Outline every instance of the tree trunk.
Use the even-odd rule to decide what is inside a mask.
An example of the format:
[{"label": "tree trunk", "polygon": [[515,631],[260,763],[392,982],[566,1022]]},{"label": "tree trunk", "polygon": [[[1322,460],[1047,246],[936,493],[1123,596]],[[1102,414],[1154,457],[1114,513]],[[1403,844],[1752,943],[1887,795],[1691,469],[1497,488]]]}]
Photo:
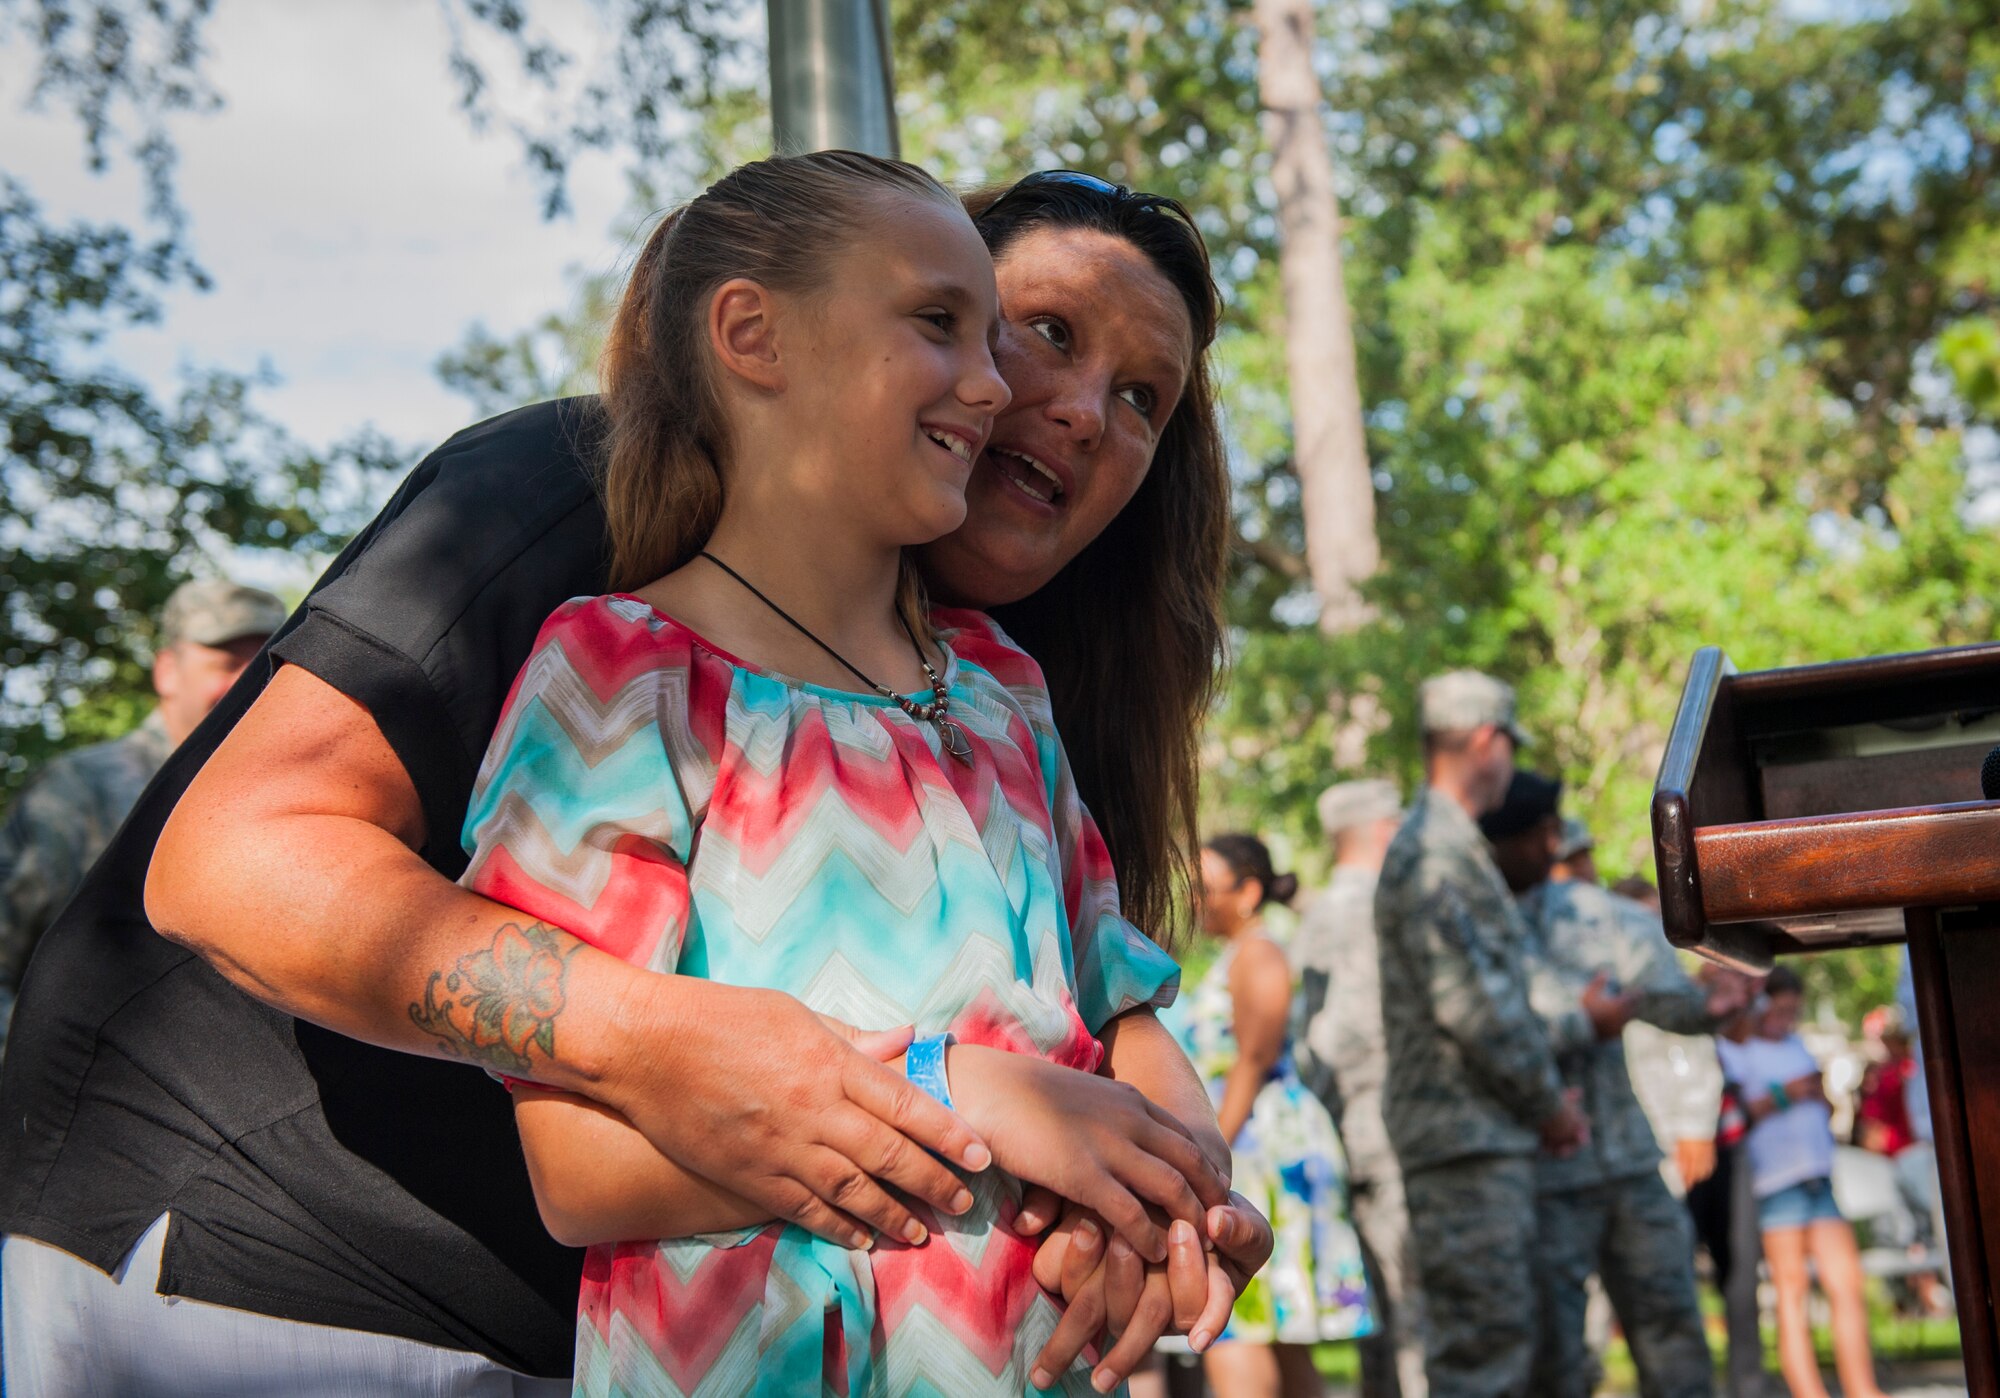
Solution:
[{"label": "tree trunk", "polygon": [[1332,179],[1332,163],[1321,112],[1322,93],[1312,59],[1316,32],[1312,0],[1255,0],[1254,13],[1260,36],[1259,81],[1265,135],[1273,155],[1272,177],[1278,203],[1280,258],[1297,475],[1300,481],[1309,574],[1322,602],[1320,628],[1329,635],[1354,630],[1370,617],[1358,588],[1379,566],[1374,494],[1363,429],[1355,350],[1343,275],[1339,210]]}]

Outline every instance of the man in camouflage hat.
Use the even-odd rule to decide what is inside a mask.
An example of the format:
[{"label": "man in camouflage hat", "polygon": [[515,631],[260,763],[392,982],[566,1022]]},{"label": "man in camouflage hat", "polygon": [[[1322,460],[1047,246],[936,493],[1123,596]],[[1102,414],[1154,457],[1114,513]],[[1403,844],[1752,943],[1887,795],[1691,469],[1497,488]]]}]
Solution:
[{"label": "man in camouflage hat", "polygon": [[1555,853],[1555,863],[1549,874],[1549,881],[1556,883],[1578,881],[1596,884],[1602,882],[1594,861],[1594,840],[1584,822],[1573,817],[1565,817],[1560,822],[1560,835]]},{"label": "man in camouflage hat", "polygon": [[220,580],[186,582],[171,594],[160,617],[160,644],[152,664],[152,680],[159,704],[139,727],[122,738],[67,752],[55,758],[22,789],[0,830],[0,1043],[21,978],[35,946],[168,756],[219,701],[287,615],[283,603],[269,593]]},{"label": "man in camouflage hat", "polygon": [[1422,1309],[1402,1177],[1383,1119],[1381,1096],[1386,1064],[1374,901],[1383,860],[1404,816],[1400,794],[1392,782],[1371,778],[1328,787],[1317,803],[1321,827],[1336,852],[1329,886],[1305,913],[1289,949],[1303,988],[1306,1028],[1296,1055],[1303,1080],[1322,1098],[1339,1127],[1348,1163],[1352,1216],[1363,1247],[1377,1326],[1360,1344],[1362,1398],[1426,1398]]},{"label": "man in camouflage hat", "polygon": [[1387,1062],[1382,1102],[1385,1122],[1402,1169],[1425,1308],[1427,1371],[1431,1398],[1524,1398],[1529,1394],[1538,1318],[1531,1259],[1534,1227],[1534,1158],[1538,1150],[1573,1151],[1587,1136],[1584,1118],[1562,1089],[1547,1030],[1531,1006],[1524,952],[1528,932],[1475,821],[1504,799],[1523,737],[1515,723],[1513,690],[1485,674],[1461,670],[1427,681],[1419,696],[1427,783],[1387,851],[1375,902]]},{"label": "man in camouflage hat", "polygon": [[[1542,1316],[1533,1392],[1553,1398],[1587,1398],[1599,1368],[1586,1342],[1587,1279],[1598,1274],[1628,1340],[1643,1392],[1651,1398],[1710,1398],[1714,1371],[1696,1298],[1691,1223],[1660,1174],[1661,1151],[1633,1088],[1620,1032],[1627,1017],[1678,1033],[1707,1033],[1739,1006],[1734,985],[1704,992],[1679,968],[1656,915],[1586,879],[1555,882],[1548,877],[1568,834],[1559,815],[1560,782],[1523,771],[1517,774],[1504,805],[1481,821],[1508,884],[1519,896],[1530,934],[1533,1003],[1548,1021],[1565,1087],[1580,1093],[1592,1134],[1582,1148],[1563,1157],[1545,1151],[1536,1161],[1537,1233],[1534,1263]],[[1614,981],[1622,987],[1623,1013],[1574,1016],[1580,988],[1586,1007]]]}]

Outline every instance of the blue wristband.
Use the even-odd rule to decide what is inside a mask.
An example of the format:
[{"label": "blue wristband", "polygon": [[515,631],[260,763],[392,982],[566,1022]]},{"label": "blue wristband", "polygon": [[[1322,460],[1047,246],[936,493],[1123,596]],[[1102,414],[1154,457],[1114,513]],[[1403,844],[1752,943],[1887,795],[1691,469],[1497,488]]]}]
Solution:
[{"label": "blue wristband", "polygon": [[955,1036],[948,1032],[915,1040],[908,1049],[905,1058],[906,1078],[948,1109],[953,1107],[946,1074],[945,1050],[955,1042]]}]

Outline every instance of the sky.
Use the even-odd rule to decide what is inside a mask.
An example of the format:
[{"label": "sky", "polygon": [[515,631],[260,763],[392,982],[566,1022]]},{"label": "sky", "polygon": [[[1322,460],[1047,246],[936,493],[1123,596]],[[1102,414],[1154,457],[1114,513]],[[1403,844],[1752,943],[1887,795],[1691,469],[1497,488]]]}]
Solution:
[{"label": "sky", "polygon": [[[209,76],[226,103],[220,111],[175,122],[180,194],[190,217],[194,253],[215,280],[211,293],[175,292],[159,326],[120,334],[107,348],[115,361],[155,386],[169,390],[182,363],[250,371],[267,361],[283,381],[257,398],[267,413],[306,441],[321,447],[370,425],[406,448],[427,448],[473,420],[471,406],[438,383],[432,365],[477,320],[503,335],[571,302],[572,272],[619,267],[627,251],[613,227],[625,203],[625,184],[611,159],[587,159],[572,170],[572,214],[546,222],[514,137],[502,129],[478,134],[456,104],[440,7],[422,0],[222,0],[206,28]],[[24,111],[34,54],[19,39],[0,53],[0,144],[8,165],[50,214],[136,221],[139,186],[128,164],[100,178],[86,171],[78,127],[67,114]]]}]

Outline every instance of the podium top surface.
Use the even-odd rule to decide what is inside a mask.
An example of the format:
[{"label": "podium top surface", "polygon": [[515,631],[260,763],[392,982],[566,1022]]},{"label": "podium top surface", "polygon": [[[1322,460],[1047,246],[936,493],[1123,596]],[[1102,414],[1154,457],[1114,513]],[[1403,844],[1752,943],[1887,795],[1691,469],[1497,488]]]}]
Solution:
[{"label": "podium top surface", "polygon": [[1663,916],[1671,940],[1722,960],[1761,968],[1774,954],[1899,940],[1905,908],[2000,900],[2000,803],[1980,800],[1980,762],[2000,741],[2000,643],[1739,674],[1717,647],[1696,652],[1656,785],[1651,813]]}]

